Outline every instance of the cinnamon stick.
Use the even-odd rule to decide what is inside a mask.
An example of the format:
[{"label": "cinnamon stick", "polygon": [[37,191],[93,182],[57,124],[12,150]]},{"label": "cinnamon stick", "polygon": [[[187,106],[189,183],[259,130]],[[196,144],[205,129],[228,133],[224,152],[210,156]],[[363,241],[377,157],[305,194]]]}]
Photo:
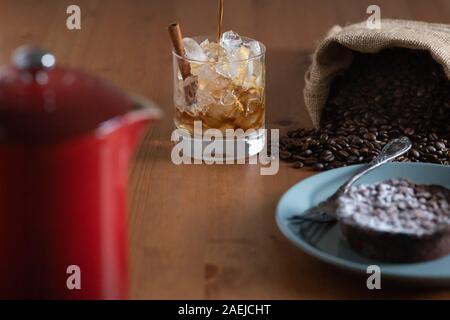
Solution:
[{"label": "cinnamon stick", "polygon": [[[184,59],[186,56],[186,52],[184,47],[182,34],[181,29],[179,23],[173,23],[168,27],[170,37],[174,48],[175,53],[179,56],[183,58],[178,58],[178,63],[181,75],[184,80],[192,76],[190,65],[188,61]],[[196,102],[196,94],[198,83],[196,79],[195,79],[184,86],[184,90],[186,103],[190,105]]]},{"label": "cinnamon stick", "polygon": [[[186,54],[183,42],[183,39],[179,23],[173,23],[168,27],[169,33],[171,38],[175,53],[179,56],[186,57]],[[181,74],[184,80],[185,79],[192,75],[191,74],[190,66],[189,62],[183,59],[178,59],[179,66]]]}]

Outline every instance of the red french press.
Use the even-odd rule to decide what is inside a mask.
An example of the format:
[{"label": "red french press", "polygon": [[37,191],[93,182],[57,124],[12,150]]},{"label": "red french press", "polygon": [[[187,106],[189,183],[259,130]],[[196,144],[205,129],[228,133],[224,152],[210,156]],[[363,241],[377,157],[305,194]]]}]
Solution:
[{"label": "red french press", "polygon": [[141,99],[132,98],[111,84],[78,70],[56,66],[54,56],[48,52],[27,46],[17,49],[13,57],[13,65],[0,68],[0,298],[65,299],[121,299],[127,297],[127,211],[126,196],[128,164],[141,135],[149,121],[158,117],[158,111],[152,104]]}]

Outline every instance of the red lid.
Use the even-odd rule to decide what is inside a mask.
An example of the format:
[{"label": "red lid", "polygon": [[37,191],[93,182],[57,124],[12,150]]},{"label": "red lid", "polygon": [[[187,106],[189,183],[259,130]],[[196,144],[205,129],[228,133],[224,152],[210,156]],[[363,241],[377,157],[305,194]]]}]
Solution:
[{"label": "red lid", "polygon": [[123,115],[132,110],[134,106],[133,101],[123,92],[110,83],[87,74],[81,71],[59,67],[55,66],[55,59],[52,54],[39,49],[27,46],[17,49],[13,56],[13,66],[8,66],[0,69],[0,142],[51,143],[61,141],[68,138],[94,130],[102,123],[112,118]]}]

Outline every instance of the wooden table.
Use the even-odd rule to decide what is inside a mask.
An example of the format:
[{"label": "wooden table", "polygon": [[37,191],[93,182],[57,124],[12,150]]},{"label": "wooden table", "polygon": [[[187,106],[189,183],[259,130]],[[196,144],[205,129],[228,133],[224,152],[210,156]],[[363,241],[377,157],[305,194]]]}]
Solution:
[{"label": "wooden table", "polygon": [[[296,249],[279,232],[274,221],[275,207],[281,195],[295,183],[313,174],[306,170],[296,170],[284,163],[276,176],[260,176],[258,165],[173,165],[170,159],[173,110],[172,101],[172,71],[170,49],[166,28],[171,21],[180,20],[186,35],[213,34],[216,28],[216,2],[209,0],[180,0],[76,1],[82,9],[82,29],[69,31],[65,26],[67,1],[2,0],[0,4],[0,63],[6,63],[13,49],[23,43],[35,43],[48,48],[55,53],[60,63],[83,68],[113,81],[126,90],[146,95],[158,103],[165,114],[162,120],[150,128],[138,152],[131,170],[130,187],[130,243],[132,274],[131,281],[132,297],[140,299],[219,299],[223,298],[248,299],[383,298],[450,298],[450,290],[401,289],[382,283],[383,290],[374,292],[366,290],[365,279],[349,275],[322,263]],[[381,6],[382,16],[450,23],[450,2],[445,0],[424,1],[320,0],[225,0],[225,29],[234,29],[240,33],[260,40],[267,45],[267,121],[270,127],[285,129],[295,125],[310,126],[310,121],[305,111],[302,98],[303,76],[315,44],[332,25],[365,20],[367,5],[376,3]]]}]

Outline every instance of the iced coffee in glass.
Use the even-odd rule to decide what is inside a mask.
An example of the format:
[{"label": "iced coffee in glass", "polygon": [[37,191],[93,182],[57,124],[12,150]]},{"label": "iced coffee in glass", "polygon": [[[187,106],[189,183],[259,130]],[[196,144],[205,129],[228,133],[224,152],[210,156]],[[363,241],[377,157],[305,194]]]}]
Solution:
[{"label": "iced coffee in glass", "polygon": [[[229,133],[234,132],[233,140],[243,139],[246,146],[245,157],[251,156],[260,152],[264,145],[265,105],[265,46],[258,41],[240,36],[232,31],[222,33],[219,42],[216,37],[206,37],[184,38],[183,43],[185,53],[182,57],[173,50],[175,123],[176,127],[184,131],[187,139],[200,139],[197,128],[200,122],[203,136],[210,129],[220,130],[223,134],[224,141],[229,140]],[[228,156],[224,149],[224,157]]]}]

